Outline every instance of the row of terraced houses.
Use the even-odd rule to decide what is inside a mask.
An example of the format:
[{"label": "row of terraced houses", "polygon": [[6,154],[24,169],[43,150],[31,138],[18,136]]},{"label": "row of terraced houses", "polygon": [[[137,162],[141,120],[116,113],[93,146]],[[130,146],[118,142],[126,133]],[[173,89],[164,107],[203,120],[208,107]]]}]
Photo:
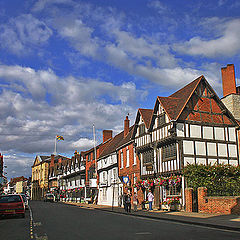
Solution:
[{"label": "row of terraced houses", "polygon": [[240,114],[240,87],[236,87],[234,68],[232,64],[222,69],[223,99],[219,98],[204,76],[201,76],[168,97],[157,97],[153,109],[139,109],[136,116],[135,123],[131,125],[127,115],[123,123],[123,131],[113,137],[112,130],[104,130],[102,143],[91,149],[80,153],[76,151],[71,159],[60,155],[42,156],[36,156],[32,169],[32,199],[42,199],[47,192],[53,192],[61,201],[73,201],[94,202],[102,205],[121,206],[123,193],[127,191],[136,192],[140,203],[145,200],[148,191],[152,190],[154,194],[154,205],[157,209],[167,197],[178,197],[182,206],[185,207],[185,180],[181,173],[186,164],[212,164],[219,163],[235,165],[239,165],[239,137],[238,133]]}]

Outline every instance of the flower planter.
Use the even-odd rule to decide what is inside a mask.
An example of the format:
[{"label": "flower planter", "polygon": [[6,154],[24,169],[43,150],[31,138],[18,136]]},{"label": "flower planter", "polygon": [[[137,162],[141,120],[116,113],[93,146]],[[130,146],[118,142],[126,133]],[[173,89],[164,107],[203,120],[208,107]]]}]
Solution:
[{"label": "flower planter", "polygon": [[170,210],[173,211],[180,211],[181,209],[181,204],[177,203],[173,204],[170,204]]},{"label": "flower planter", "polygon": [[167,204],[162,204],[161,207],[162,211],[163,210],[169,211],[170,210],[170,206]]}]

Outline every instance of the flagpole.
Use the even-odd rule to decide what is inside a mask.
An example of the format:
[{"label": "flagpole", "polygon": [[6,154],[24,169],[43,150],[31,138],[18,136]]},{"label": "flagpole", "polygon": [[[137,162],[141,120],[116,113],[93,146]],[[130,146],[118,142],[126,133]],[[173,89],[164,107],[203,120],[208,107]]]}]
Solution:
[{"label": "flagpole", "polygon": [[[95,127],[93,123],[93,129],[94,143],[94,149],[95,163],[95,172],[96,182],[97,180],[97,159],[96,144],[96,140],[95,131]],[[96,186],[96,190],[94,198],[95,204],[97,204],[98,192],[99,191],[98,186]]]},{"label": "flagpole", "polygon": [[97,164],[96,149],[96,140],[95,131],[95,127],[93,123],[93,130],[94,144],[94,150],[95,164],[95,169],[96,179],[97,177]]},{"label": "flagpole", "polygon": [[57,155],[57,136],[55,136],[55,142],[54,155]]}]

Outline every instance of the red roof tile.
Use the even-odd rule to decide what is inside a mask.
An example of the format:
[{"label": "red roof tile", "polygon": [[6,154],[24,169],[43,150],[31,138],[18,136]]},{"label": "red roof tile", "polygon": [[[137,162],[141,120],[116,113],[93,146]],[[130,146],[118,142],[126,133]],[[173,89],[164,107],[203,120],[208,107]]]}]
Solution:
[{"label": "red roof tile", "polygon": [[158,99],[162,105],[168,115],[171,120],[176,120],[180,115],[180,114],[182,111],[195,90],[199,83],[199,82],[205,77],[201,76],[199,77],[187,85],[179,90],[168,97],[158,97]]},{"label": "red roof tile", "polygon": [[149,128],[150,125],[153,112],[153,110],[151,109],[143,109],[139,108],[139,111],[142,117],[145,124],[146,128]]}]

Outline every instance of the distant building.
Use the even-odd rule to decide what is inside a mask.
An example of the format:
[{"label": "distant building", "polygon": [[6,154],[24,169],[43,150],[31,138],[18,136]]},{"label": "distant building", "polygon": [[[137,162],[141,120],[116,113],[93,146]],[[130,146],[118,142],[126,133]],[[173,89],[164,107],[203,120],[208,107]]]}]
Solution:
[{"label": "distant building", "polygon": [[32,179],[31,198],[34,200],[40,200],[44,198],[44,196],[48,190],[48,179],[49,165],[51,160],[51,156],[41,156],[37,155],[35,158],[34,165],[33,163],[32,170]]},{"label": "distant building", "polygon": [[23,176],[19,177],[13,178],[12,177],[9,183],[9,192],[12,193],[26,193],[28,184],[26,183],[28,183],[28,179]]}]

